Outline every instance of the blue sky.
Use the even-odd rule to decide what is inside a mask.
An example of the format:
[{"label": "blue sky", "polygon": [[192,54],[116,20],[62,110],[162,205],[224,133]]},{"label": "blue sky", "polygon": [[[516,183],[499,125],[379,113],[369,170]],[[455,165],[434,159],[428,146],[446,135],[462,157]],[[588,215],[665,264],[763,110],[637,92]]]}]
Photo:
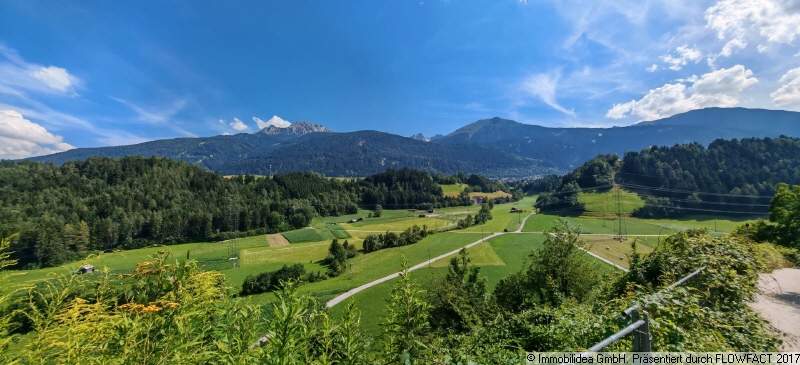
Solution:
[{"label": "blue sky", "polygon": [[276,115],[290,121],[314,121],[337,131],[372,129],[406,135],[447,133],[471,121],[496,116],[547,126],[600,126],[625,125],[707,106],[740,106],[800,110],[800,6],[788,0],[649,1],[533,1],[507,0],[473,1],[439,0],[409,1],[139,1],[135,2],[6,0],[0,3],[0,158],[17,158],[80,147],[126,144],[161,138],[210,135],[257,131],[259,122]]}]

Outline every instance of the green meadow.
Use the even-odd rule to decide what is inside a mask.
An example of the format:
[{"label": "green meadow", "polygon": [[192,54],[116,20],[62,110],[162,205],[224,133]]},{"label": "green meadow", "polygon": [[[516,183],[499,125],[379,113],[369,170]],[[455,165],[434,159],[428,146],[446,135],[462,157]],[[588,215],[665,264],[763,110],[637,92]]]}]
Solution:
[{"label": "green meadow", "polygon": [[442,190],[444,195],[447,196],[457,196],[469,185],[461,183],[457,183],[459,184],[449,184],[441,185]]},{"label": "green meadow", "polygon": [[[615,236],[619,228],[615,191],[600,193],[581,193],[579,197],[587,211],[580,216],[563,217],[551,214],[532,214],[525,223],[521,233],[513,233],[532,211],[536,197],[527,197],[518,202],[494,205],[492,219],[484,224],[465,229],[436,233],[412,245],[381,250],[367,254],[360,254],[348,261],[348,270],[339,276],[318,282],[303,285],[298,289],[324,302],[350,289],[401,270],[403,261],[409,266],[466,245],[494,232],[510,232],[468,249],[473,264],[479,267],[491,290],[503,278],[524,268],[531,252],[541,247],[544,237],[542,233],[562,219],[580,227],[587,250],[620,266],[627,267],[634,239],[639,253],[648,254],[666,235],[690,228],[704,228],[721,233],[729,232],[747,220],[738,221],[700,216],[684,219],[642,219],[631,217],[630,213],[644,203],[634,193],[620,192],[623,234],[640,236],[618,240]],[[381,217],[370,217],[372,211],[360,210],[355,214],[336,217],[316,217],[309,227],[282,233],[291,245],[270,247],[264,235],[219,242],[202,242],[152,247],[92,255],[84,259],[56,267],[36,270],[13,270],[0,273],[0,278],[12,284],[0,290],[5,291],[23,287],[57,275],[70,275],[83,263],[116,273],[123,273],[133,270],[136,264],[164,250],[176,259],[194,259],[202,268],[223,272],[232,290],[238,291],[247,276],[277,269],[284,265],[300,263],[309,271],[327,271],[320,261],[327,257],[330,240],[337,238],[360,248],[364,237],[369,234],[388,231],[401,231],[414,225],[443,230],[453,229],[459,220],[478,211],[479,207],[474,205],[436,209],[433,213],[415,210],[384,210]],[[363,291],[331,310],[338,316],[350,302],[361,310],[363,327],[371,334],[378,334],[386,303],[394,280]],[[430,289],[447,273],[449,257],[412,273],[411,277],[424,288]],[[275,297],[272,293],[265,293],[241,298],[249,302],[267,304]],[[594,258],[599,274],[613,274],[620,270]]]},{"label": "green meadow", "polygon": [[[530,254],[541,247],[545,235],[532,233],[502,235],[468,249],[472,264],[479,267],[482,275],[486,279],[489,292],[493,289],[501,279],[524,268],[528,262]],[[396,279],[365,290],[355,295],[332,309],[335,316],[343,314],[348,305],[352,303],[362,314],[362,326],[367,333],[377,337],[381,332],[381,326],[386,310],[387,302]],[[425,290],[431,290],[435,288],[437,282],[443,279],[447,272],[450,258],[445,258],[434,263],[429,266],[410,273],[410,277]],[[587,255],[586,257],[594,261],[598,275],[617,275],[620,271]]]}]

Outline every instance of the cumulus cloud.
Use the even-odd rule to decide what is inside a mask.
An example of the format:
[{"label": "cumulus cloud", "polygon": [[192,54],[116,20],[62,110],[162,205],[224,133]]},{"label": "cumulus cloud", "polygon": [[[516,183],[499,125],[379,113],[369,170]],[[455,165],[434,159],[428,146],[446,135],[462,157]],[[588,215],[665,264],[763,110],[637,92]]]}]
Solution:
[{"label": "cumulus cloud", "polygon": [[547,105],[560,112],[573,117],[575,116],[575,112],[562,106],[557,100],[556,93],[560,76],[559,72],[554,74],[537,74],[529,76],[522,82],[521,89],[528,94],[539,99]]},{"label": "cumulus cloud", "polygon": [[7,110],[0,110],[0,159],[16,159],[59,152],[74,148],[74,147],[64,142],[61,136],[52,134],[40,125],[24,118],[22,114],[15,110],[5,109]]},{"label": "cumulus cloud", "polygon": [[729,68],[724,68],[707,73],[699,77],[691,77],[653,89],[640,99],[614,105],[608,110],[606,117],[613,119],[619,119],[630,117],[640,120],[654,120],[695,109],[714,106],[723,107],[730,107],[738,105],[740,95],[744,90],[757,83],[758,79],[753,76],[753,72],[741,65],[736,65]]},{"label": "cumulus cloud", "polygon": [[263,120],[255,116],[251,118],[257,125],[259,129],[263,129],[272,126],[279,128],[285,128],[290,126],[291,122],[287,121],[276,115],[274,115],[268,120]]},{"label": "cumulus cloud", "polygon": [[46,67],[39,67],[31,72],[32,76],[40,81],[50,88],[62,92],[68,91],[75,85],[75,77],[70,74],[64,68],[52,66],[48,66]]},{"label": "cumulus cloud", "polygon": [[661,60],[668,65],[668,68],[675,71],[680,70],[690,62],[696,63],[700,61],[702,57],[702,53],[699,49],[687,46],[686,44],[681,46],[677,47],[673,53],[662,56]]},{"label": "cumulus cloud", "polygon": [[800,67],[797,67],[786,72],[779,80],[779,88],[770,94],[772,99],[775,104],[784,107],[789,107],[800,108]]},{"label": "cumulus cloud", "polygon": [[753,40],[757,46],[759,52],[764,52],[770,43],[783,44],[791,44],[800,34],[800,3],[795,0],[720,0],[705,11],[706,27],[716,32],[719,39],[728,40],[720,55],[729,56],[736,49],[745,48],[749,40]]},{"label": "cumulus cloud", "polygon": [[646,68],[646,71],[650,72],[654,72],[658,70],[659,68],[660,67],[656,64],[651,64],[650,66]]},{"label": "cumulus cloud", "polygon": [[0,92],[17,96],[23,95],[25,91],[62,94],[70,95],[75,94],[75,89],[81,84],[81,80],[64,68],[55,66],[46,66],[34,63],[28,62],[21,57],[12,49],[0,45]]},{"label": "cumulus cloud", "polygon": [[230,128],[231,128],[236,131],[241,132],[247,130],[249,127],[239,119],[237,118],[233,118],[233,120],[228,124]]}]

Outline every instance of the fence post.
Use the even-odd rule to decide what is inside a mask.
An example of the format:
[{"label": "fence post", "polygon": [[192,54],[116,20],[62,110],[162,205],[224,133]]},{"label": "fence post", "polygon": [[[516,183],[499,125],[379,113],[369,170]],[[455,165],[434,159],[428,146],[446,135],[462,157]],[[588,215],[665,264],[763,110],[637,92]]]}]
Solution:
[{"label": "fence post", "polygon": [[633,352],[651,352],[652,350],[651,336],[649,326],[649,320],[646,314],[642,315],[640,312],[642,308],[640,308],[632,312],[632,320],[636,321],[640,319],[644,320],[644,324],[635,330],[633,334]]}]

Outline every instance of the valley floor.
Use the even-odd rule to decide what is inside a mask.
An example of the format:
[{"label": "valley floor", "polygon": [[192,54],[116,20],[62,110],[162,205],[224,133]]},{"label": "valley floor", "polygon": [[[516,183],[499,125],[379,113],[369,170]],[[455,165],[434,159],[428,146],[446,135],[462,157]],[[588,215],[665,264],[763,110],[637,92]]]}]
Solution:
[{"label": "valley floor", "polygon": [[[343,304],[354,303],[362,312],[362,324],[369,334],[378,335],[386,302],[393,285],[393,275],[402,269],[402,262],[418,269],[409,275],[424,288],[431,288],[446,274],[449,259],[445,254],[451,254],[468,245],[473,265],[478,266],[491,289],[503,278],[522,269],[526,264],[529,254],[540,247],[545,237],[544,233],[561,219],[581,227],[586,249],[597,258],[597,272],[602,275],[618,275],[627,265],[635,241],[638,253],[648,254],[669,234],[691,228],[706,228],[713,232],[727,233],[743,222],[712,217],[701,217],[689,219],[640,219],[627,216],[622,220],[623,240],[618,240],[619,223],[608,210],[610,193],[584,194],[579,198],[587,204],[587,213],[578,217],[563,217],[547,214],[532,214],[535,197],[527,197],[519,202],[495,205],[491,220],[484,224],[463,229],[433,234],[414,244],[358,255],[348,261],[348,269],[340,276],[300,286],[300,292],[311,294],[324,303],[354,288],[385,278],[339,300]],[[129,272],[140,262],[161,251],[169,252],[176,259],[190,258],[197,261],[203,269],[222,271],[233,291],[238,291],[247,276],[278,269],[284,265],[300,263],[309,271],[325,271],[321,262],[327,255],[330,241],[335,238],[360,248],[364,238],[371,233],[403,230],[414,225],[425,225],[433,229],[452,229],[460,218],[477,212],[478,206],[437,209],[434,213],[409,210],[384,210],[382,217],[369,217],[369,210],[348,216],[315,218],[310,227],[277,235],[263,235],[220,242],[203,242],[153,247],[93,255],[82,260],[57,267],[37,270],[17,270],[0,273],[0,280],[7,279],[12,285],[0,289],[5,291],[26,286],[59,275],[71,274],[80,265],[86,263],[117,273]],[[253,303],[266,304],[273,300],[274,294],[265,293],[242,298]],[[628,195],[625,206],[632,210],[640,203]],[[332,307],[334,314],[342,314],[346,304]]]}]

